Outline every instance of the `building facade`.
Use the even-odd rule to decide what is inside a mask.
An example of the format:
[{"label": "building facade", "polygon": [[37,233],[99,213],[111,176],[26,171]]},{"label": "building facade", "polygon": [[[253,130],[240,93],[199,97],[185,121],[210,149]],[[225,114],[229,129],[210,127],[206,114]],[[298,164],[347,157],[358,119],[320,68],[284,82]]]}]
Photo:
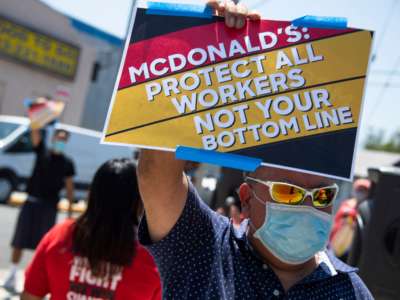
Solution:
[{"label": "building facade", "polygon": [[101,131],[104,125],[118,72],[121,59],[123,52],[124,41],[118,38],[79,21],[71,18],[71,23],[78,32],[81,39],[86,42],[90,43],[96,50],[96,61],[92,71],[90,84],[88,90],[82,115],[81,125],[83,127]]},{"label": "building facade", "polygon": [[26,114],[24,99],[29,98],[35,98],[46,95],[53,96],[60,90],[65,94],[66,108],[60,120],[68,124],[101,130],[106,116],[107,109],[111,96],[122,52],[123,41],[84,23],[60,13],[38,0],[26,0],[22,1],[8,0],[1,0],[0,5],[0,114],[22,116]]}]

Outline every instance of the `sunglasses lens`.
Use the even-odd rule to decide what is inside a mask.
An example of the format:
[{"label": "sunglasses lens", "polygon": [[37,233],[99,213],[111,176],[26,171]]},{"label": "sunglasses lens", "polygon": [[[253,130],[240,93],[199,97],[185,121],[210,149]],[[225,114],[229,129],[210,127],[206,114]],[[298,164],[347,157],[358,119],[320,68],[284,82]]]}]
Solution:
[{"label": "sunglasses lens", "polygon": [[302,190],[294,186],[287,184],[274,183],[272,187],[272,197],[276,202],[286,204],[298,204],[303,199],[305,192]]},{"label": "sunglasses lens", "polygon": [[326,188],[320,189],[314,192],[314,198],[313,203],[315,207],[326,207],[330,205],[335,197],[337,190],[335,187],[328,187],[330,188]]}]

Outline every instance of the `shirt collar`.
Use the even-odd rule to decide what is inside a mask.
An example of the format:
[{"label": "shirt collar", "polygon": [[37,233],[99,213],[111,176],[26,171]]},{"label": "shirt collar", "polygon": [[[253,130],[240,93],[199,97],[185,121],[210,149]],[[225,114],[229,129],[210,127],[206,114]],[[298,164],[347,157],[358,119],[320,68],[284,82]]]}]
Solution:
[{"label": "shirt collar", "polygon": [[244,219],[241,223],[239,228],[235,228],[232,223],[232,221],[230,225],[232,228],[235,239],[240,241],[243,242],[247,241],[246,235],[249,221],[248,219]]},{"label": "shirt collar", "polygon": [[338,259],[328,250],[318,253],[319,259],[319,264],[317,268],[314,272],[307,276],[300,282],[301,284],[314,282],[336,276],[340,273],[350,273],[358,271],[358,269],[347,265]]},{"label": "shirt collar", "polygon": [[343,273],[347,273],[358,272],[358,268],[353,267],[346,264],[337,258],[331,250],[324,251],[327,255],[333,266],[338,272]]},{"label": "shirt collar", "polygon": [[334,276],[338,274],[337,270],[335,268],[329,258],[326,252],[322,251],[318,253],[317,254],[317,262],[319,266],[321,266],[324,271],[329,275]]}]

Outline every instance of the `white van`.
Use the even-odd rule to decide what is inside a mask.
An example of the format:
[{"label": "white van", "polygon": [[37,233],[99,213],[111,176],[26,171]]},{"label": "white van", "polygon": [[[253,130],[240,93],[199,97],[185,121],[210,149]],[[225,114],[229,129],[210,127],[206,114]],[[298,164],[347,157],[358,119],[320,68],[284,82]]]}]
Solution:
[{"label": "white van", "polygon": [[[28,178],[31,174],[35,157],[32,147],[30,136],[29,119],[22,117],[8,116],[0,115],[0,203],[5,203],[13,190],[24,190]],[[65,129],[71,134],[65,150],[66,154],[71,157],[74,162],[76,174],[74,178],[76,193],[76,199],[84,199],[86,196],[86,192],[95,172],[101,164],[110,159],[123,157],[132,158],[136,157],[137,149],[132,147],[112,146],[100,144],[101,132],[86,129],[58,123],[55,127],[46,128],[45,137],[48,146],[55,128]]]}]

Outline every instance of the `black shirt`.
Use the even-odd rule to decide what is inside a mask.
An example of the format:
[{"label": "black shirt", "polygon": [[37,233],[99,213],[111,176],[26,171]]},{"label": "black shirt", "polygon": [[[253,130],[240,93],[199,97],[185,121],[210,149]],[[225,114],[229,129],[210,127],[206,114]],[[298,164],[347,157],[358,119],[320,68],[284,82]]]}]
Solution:
[{"label": "black shirt", "polygon": [[36,159],[32,175],[29,180],[26,191],[29,195],[39,199],[39,200],[49,202],[55,205],[59,202],[59,193],[64,186],[66,178],[75,175],[74,165],[71,159],[62,154],[56,154],[46,148],[45,144],[42,140],[39,145],[34,148],[36,155]]}]

